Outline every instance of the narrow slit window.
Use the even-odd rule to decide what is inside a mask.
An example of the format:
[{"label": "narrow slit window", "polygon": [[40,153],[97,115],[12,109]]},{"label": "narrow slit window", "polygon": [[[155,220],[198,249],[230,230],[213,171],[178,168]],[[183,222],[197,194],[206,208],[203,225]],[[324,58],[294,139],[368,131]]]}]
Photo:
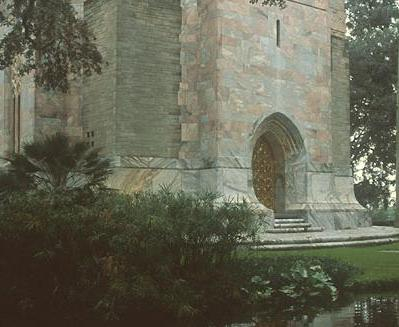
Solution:
[{"label": "narrow slit window", "polygon": [[281,25],[280,20],[277,20],[276,25],[276,43],[277,47],[280,47],[281,43]]}]

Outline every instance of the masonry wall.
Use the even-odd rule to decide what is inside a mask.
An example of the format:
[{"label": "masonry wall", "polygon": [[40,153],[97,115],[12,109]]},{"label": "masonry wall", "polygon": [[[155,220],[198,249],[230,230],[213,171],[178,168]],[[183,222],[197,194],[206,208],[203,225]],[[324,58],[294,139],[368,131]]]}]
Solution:
[{"label": "masonry wall", "polygon": [[[259,7],[254,8],[239,0],[220,2],[220,10],[223,14],[220,20],[222,51],[218,61],[221,73],[221,82],[217,100],[221,102],[219,116],[223,124],[219,137],[220,141],[219,152],[220,157],[239,156],[245,161],[247,156],[251,154],[243,137],[249,138],[255,122],[262,119],[275,112],[283,113],[294,122],[302,134],[310,159],[316,165],[329,164],[331,160],[330,103],[331,99],[330,88],[330,29],[327,10],[328,1],[318,1],[288,2],[286,9]],[[277,45],[277,20],[281,21],[280,46]]]},{"label": "masonry wall", "polygon": [[333,162],[336,174],[342,176],[352,176],[350,157],[350,96],[349,73],[349,59],[347,49],[347,42],[345,34],[346,30],[345,21],[344,1],[335,0],[330,2],[331,24],[331,73],[332,77],[331,90],[332,95],[331,112],[331,128],[333,135],[333,142],[332,146],[333,156]]},{"label": "masonry wall", "polygon": [[101,76],[96,76],[85,82],[83,111],[84,133],[96,145],[104,147],[106,152],[118,157],[123,161],[125,157],[146,157],[177,158],[181,140],[180,120],[180,108],[178,104],[178,90],[181,79],[180,52],[181,9],[178,1],[172,0],[155,1],[131,0],[127,1],[113,0],[86,1],[85,12],[107,64]]},{"label": "masonry wall", "polygon": [[[332,139],[330,126],[331,78],[330,63],[331,43],[328,7],[328,1],[289,1],[285,10],[274,7],[253,6],[244,1],[236,0],[225,1],[209,2],[209,8],[216,3],[216,7],[208,15],[216,18],[213,23],[208,25],[208,32],[213,38],[213,33],[217,33],[214,49],[210,48],[208,58],[212,58],[216,64],[216,77],[210,82],[211,87],[203,95],[199,94],[199,101],[209,102],[214,109],[211,114],[216,123],[216,159],[212,164],[212,169],[202,174],[203,184],[214,184],[217,190],[229,195],[238,194],[244,196],[253,195],[252,176],[252,153],[256,129],[266,118],[277,112],[288,118],[298,129],[304,141],[307,156],[305,165],[313,165],[313,170],[320,170],[331,165],[332,159],[331,145]],[[297,190],[302,193],[301,204],[307,201],[311,187],[308,183],[309,190]],[[318,176],[313,179],[329,184],[329,175]],[[277,44],[277,21],[280,21],[280,44]],[[296,182],[285,187],[296,188]]]},{"label": "masonry wall", "polygon": [[82,124],[81,101],[81,93],[82,85],[81,80],[75,80],[70,82],[70,88],[66,94],[60,92],[48,91],[38,88],[34,90],[33,98],[35,111],[34,116],[35,127],[33,133],[34,138],[38,138],[58,132],[64,133],[77,140],[82,138]]},{"label": "masonry wall", "polygon": [[350,119],[349,86],[349,59],[347,55],[346,40],[340,36],[332,35],[331,43],[332,49],[332,91],[331,120],[332,122],[331,127],[333,134],[333,142],[332,146],[334,166],[337,174],[351,176],[350,153]]},{"label": "masonry wall", "polygon": [[218,1],[206,0],[202,1],[192,0],[181,1],[183,12],[183,18],[181,36],[182,48],[181,52],[182,80],[179,92],[179,103],[181,104],[182,140],[179,156],[181,162],[186,169],[183,173],[182,180],[183,189],[190,191],[209,190],[216,192],[222,192],[219,173],[216,169],[218,158],[218,131],[220,124],[218,113],[217,88],[219,84],[219,74],[218,61],[220,50],[220,30],[218,26],[219,17],[218,8]]},{"label": "masonry wall", "polygon": [[118,17],[117,50],[117,112],[116,119],[117,129],[115,149],[122,157],[131,155],[147,157],[178,158],[181,137],[180,120],[180,109],[177,96],[181,77],[180,54],[181,47],[179,37],[181,29],[182,14],[179,1],[173,0],[130,0],[121,2]]},{"label": "masonry wall", "polygon": [[115,153],[116,135],[116,99],[117,95],[116,90],[116,80],[117,54],[116,50],[117,34],[117,17],[119,0],[91,0],[85,2],[85,15],[91,28],[96,36],[98,46],[103,56],[104,62],[103,71],[101,75],[95,75],[89,78],[84,81],[82,107],[83,131],[84,138],[89,142],[96,147],[102,147],[105,153],[109,155]]}]

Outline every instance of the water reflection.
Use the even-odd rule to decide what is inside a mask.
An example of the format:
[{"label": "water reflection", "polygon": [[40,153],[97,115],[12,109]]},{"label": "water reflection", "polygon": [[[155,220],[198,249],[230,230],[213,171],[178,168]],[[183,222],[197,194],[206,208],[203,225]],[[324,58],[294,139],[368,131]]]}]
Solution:
[{"label": "water reflection", "polygon": [[380,326],[395,327],[399,326],[399,298],[388,298],[381,296],[374,296],[360,301],[356,301],[353,306],[354,310],[354,320],[353,318],[354,326],[358,327],[365,326],[369,327]]},{"label": "water reflection", "polygon": [[396,295],[379,295],[367,296],[356,299],[350,304],[327,312],[325,311],[319,314],[314,318],[304,315],[299,319],[285,319],[282,317],[264,317],[260,316],[253,320],[258,322],[233,324],[227,326],[234,327],[399,327],[399,294]]}]

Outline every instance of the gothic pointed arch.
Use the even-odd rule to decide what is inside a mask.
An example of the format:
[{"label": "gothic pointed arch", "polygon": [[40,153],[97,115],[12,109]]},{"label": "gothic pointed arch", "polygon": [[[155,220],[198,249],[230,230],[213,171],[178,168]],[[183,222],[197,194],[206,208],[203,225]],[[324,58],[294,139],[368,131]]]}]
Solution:
[{"label": "gothic pointed arch", "polygon": [[294,170],[299,168],[304,173],[305,167],[297,164],[306,153],[303,139],[296,125],[285,115],[281,113],[274,113],[261,121],[256,127],[253,135],[252,154],[252,179],[255,195],[262,204],[269,208],[280,212],[285,211],[289,202],[297,192],[296,186],[299,182],[295,179],[301,178]]}]

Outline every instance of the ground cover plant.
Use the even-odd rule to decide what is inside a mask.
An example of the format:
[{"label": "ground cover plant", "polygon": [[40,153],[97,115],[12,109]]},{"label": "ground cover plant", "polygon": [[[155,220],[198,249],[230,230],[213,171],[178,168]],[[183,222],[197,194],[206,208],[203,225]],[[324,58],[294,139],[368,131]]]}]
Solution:
[{"label": "ground cover plant", "polygon": [[320,312],[337,304],[338,296],[342,294],[347,286],[351,284],[354,276],[360,271],[349,264],[345,264],[329,258],[301,257],[296,256],[268,257],[256,256],[246,253],[240,259],[240,263],[244,268],[242,273],[243,277],[243,283],[248,291],[249,297],[252,302],[252,306],[248,306],[245,310],[252,313],[253,317],[260,321],[266,321],[279,319],[284,320],[294,320],[306,316],[311,320]]},{"label": "ground cover plant", "polygon": [[366,289],[379,291],[385,288],[390,289],[394,286],[399,288],[399,242],[390,244],[377,246],[357,247],[326,249],[320,249],[272,252],[268,251],[256,251],[251,254],[257,257],[262,258],[267,261],[271,259],[278,260],[280,258],[289,257],[310,258],[314,257],[331,259],[351,265],[361,270],[362,273],[358,273],[354,276],[353,283],[354,281],[353,289]]}]

